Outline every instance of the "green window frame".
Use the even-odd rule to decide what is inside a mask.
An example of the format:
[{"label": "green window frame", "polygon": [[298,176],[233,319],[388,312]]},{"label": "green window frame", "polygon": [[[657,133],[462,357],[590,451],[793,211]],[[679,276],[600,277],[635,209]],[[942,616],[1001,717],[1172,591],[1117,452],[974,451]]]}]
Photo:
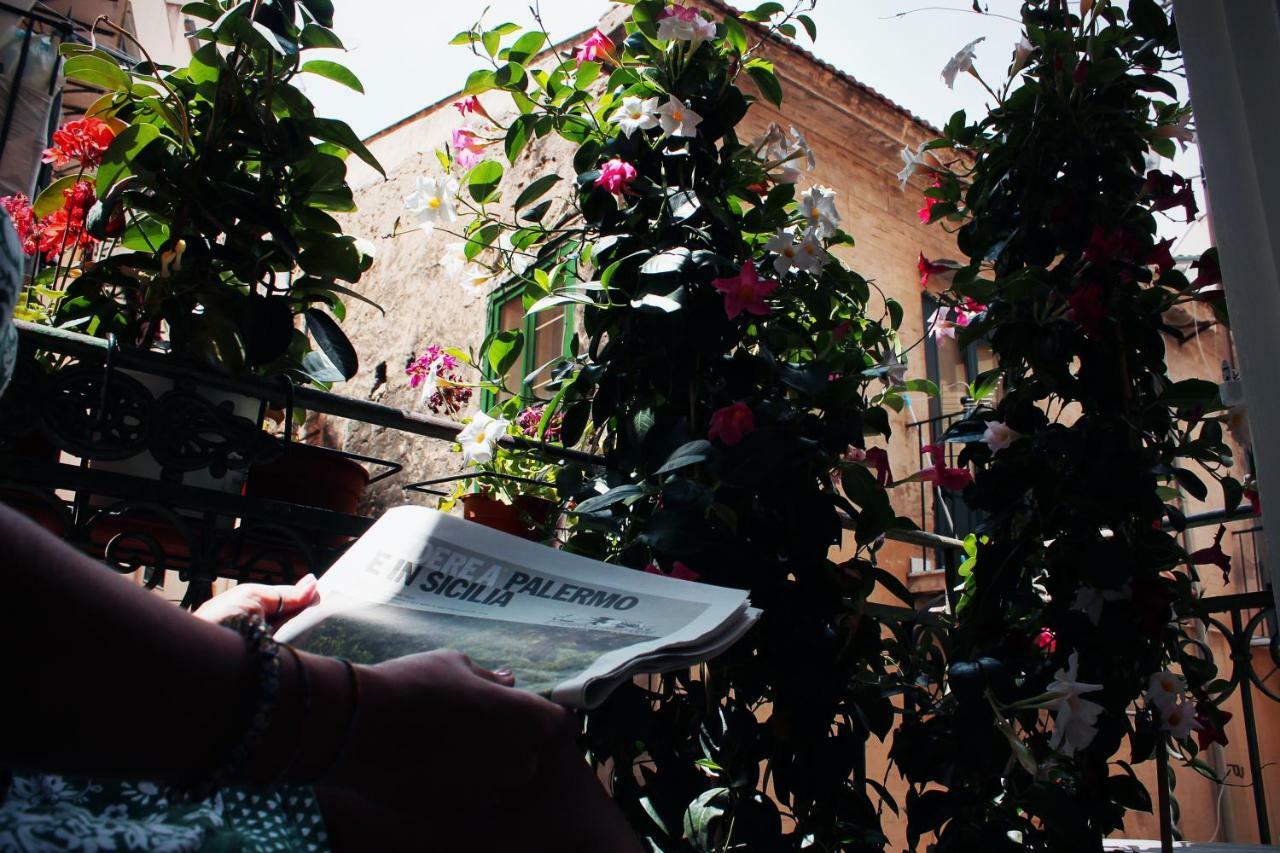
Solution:
[{"label": "green window frame", "polygon": [[[576,332],[574,307],[571,303],[529,316],[524,309],[523,300],[525,285],[523,281],[517,280],[492,292],[488,295],[485,340],[490,340],[501,331],[511,331],[502,327],[503,308],[514,301],[520,303],[520,323],[515,327],[524,334],[524,342],[520,357],[517,362],[520,377],[526,378],[542,365],[538,361],[538,348],[539,327],[549,322],[554,322],[558,310],[563,318],[560,345],[554,358],[567,358],[571,356],[571,348]],[[550,377],[544,373],[539,375],[535,383],[521,383],[518,394],[523,404],[528,405],[537,401],[536,386],[549,381]],[[487,389],[482,392],[481,403],[486,411],[500,401],[496,393]]]}]

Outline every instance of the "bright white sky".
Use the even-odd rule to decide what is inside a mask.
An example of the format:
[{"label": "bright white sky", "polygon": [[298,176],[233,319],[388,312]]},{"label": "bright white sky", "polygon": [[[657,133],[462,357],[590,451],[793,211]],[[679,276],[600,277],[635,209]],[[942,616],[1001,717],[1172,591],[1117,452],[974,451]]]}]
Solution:
[{"label": "bright white sky", "polygon": [[[971,118],[986,111],[990,100],[977,81],[966,74],[958,78],[953,92],[941,81],[940,72],[947,60],[970,40],[986,37],[977,49],[977,68],[993,86],[1001,81],[1020,31],[1018,0],[982,0],[991,14],[977,15],[966,0],[820,0],[812,15],[819,29],[816,44],[800,33],[799,44],[940,128],[956,109],[966,109]],[[350,67],[365,85],[364,96],[309,74],[306,86],[321,115],[345,119],[363,138],[459,90],[469,72],[483,64],[465,48],[446,44],[455,33],[469,28],[487,4],[455,0],[335,0],[335,28],[349,52],[334,58]],[[556,41],[591,27],[611,5],[607,0],[541,0],[542,18]],[[490,26],[506,21],[531,26],[530,0],[490,0],[485,20]],[[1199,164],[1193,148],[1190,154],[1180,155],[1174,167],[1185,176],[1198,175]],[[1164,221],[1161,230],[1167,237],[1179,234],[1183,228]],[[754,8],[754,0],[733,3],[740,8]]]},{"label": "bright white sky", "polygon": [[[918,5],[900,0],[820,0],[813,16],[818,26],[818,41],[812,45],[802,32],[799,42],[822,58],[940,127],[956,109],[982,110],[985,94],[971,76],[960,79],[953,93],[941,81],[939,72],[949,57],[973,38],[988,37],[978,48],[979,67],[989,69],[991,77],[1001,77],[1020,31],[1016,22],[972,13],[966,0],[924,0]],[[335,28],[350,52],[338,58],[358,75],[367,90],[364,96],[312,76],[306,85],[321,114],[346,119],[362,138],[460,89],[468,73],[481,64],[465,48],[446,45],[454,33],[469,28],[486,3],[444,0],[336,0]],[[563,39],[589,28],[611,6],[606,0],[541,0],[543,17],[554,38]],[[531,25],[530,0],[490,0],[485,21],[494,25],[507,20]],[[990,10],[1017,16],[1018,0],[989,0]],[[925,6],[930,8],[895,17],[898,13]],[[749,9],[754,2],[735,3]]]}]

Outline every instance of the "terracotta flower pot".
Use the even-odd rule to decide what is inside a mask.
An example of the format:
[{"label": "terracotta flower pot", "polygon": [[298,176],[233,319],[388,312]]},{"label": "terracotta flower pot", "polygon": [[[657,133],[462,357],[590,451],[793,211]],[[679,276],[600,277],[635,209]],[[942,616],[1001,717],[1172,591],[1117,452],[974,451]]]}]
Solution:
[{"label": "terracotta flower pot", "polygon": [[[244,495],[248,497],[268,499],[352,515],[356,514],[369,480],[369,474],[363,465],[331,449],[312,445],[291,443],[280,457],[268,463],[253,466],[246,481]],[[318,541],[330,547],[345,544],[349,537],[328,535],[318,537]]]},{"label": "terracotta flower pot", "polygon": [[514,505],[503,503],[484,493],[473,493],[462,496],[464,519],[532,541],[540,541],[546,538],[548,529],[554,521],[558,508],[556,504],[546,499],[526,495],[516,496]]}]

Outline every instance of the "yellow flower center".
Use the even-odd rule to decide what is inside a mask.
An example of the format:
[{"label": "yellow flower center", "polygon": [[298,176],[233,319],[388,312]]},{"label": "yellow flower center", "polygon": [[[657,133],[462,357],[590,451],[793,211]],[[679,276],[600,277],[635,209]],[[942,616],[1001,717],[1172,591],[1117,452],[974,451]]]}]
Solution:
[{"label": "yellow flower center", "polygon": [[784,249],[783,253],[785,257],[790,258],[795,257],[796,252],[794,247],[788,247]]},{"label": "yellow flower center", "polygon": [[482,432],[477,435],[474,440],[474,443],[478,445],[486,444],[486,435]]},{"label": "yellow flower center", "polygon": [[634,120],[639,120],[643,118],[643,113],[637,110],[630,113],[630,117]]},{"label": "yellow flower center", "polygon": [[684,118],[684,115],[682,111],[677,110],[672,112],[672,119],[678,122],[683,122]]},{"label": "yellow flower center", "polygon": [[428,207],[432,209],[438,209],[441,205],[441,199],[437,196],[429,199],[428,203]]}]

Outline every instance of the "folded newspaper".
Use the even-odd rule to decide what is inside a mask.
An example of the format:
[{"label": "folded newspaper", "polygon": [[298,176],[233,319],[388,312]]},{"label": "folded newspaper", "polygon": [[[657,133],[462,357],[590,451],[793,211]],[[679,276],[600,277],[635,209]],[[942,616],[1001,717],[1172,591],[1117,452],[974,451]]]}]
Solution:
[{"label": "folded newspaper", "polygon": [[404,506],[387,511],[320,579],[321,602],[282,626],[275,638],[306,650],[368,664],[416,652],[447,648],[463,652],[483,667],[513,669],[520,687],[544,694],[561,705],[589,708],[599,705],[614,688],[637,674],[681,670],[723,653],[750,628],[761,612],[750,607],[746,592],[631,570],[560,551],[422,507]]}]

